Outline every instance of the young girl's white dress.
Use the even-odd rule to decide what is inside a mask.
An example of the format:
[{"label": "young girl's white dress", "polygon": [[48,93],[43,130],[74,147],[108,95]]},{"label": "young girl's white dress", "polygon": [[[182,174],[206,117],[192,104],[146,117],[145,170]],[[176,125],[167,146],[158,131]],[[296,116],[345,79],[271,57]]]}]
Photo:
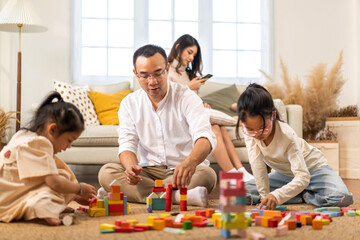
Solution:
[{"label": "young girl's white dress", "polygon": [[63,161],[54,156],[52,144],[48,139],[30,131],[24,130],[19,130],[13,137],[7,146],[4,147],[0,153],[0,221],[5,222],[9,222],[13,220],[28,220],[36,218],[59,218],[59,214],[66,208],[67,204],[75,198],[77,194],[68,194],[58,193],[52,190],[45,182],[45,176],[52,174],[57,174],[73,182],[77,182],[73,173]]}]

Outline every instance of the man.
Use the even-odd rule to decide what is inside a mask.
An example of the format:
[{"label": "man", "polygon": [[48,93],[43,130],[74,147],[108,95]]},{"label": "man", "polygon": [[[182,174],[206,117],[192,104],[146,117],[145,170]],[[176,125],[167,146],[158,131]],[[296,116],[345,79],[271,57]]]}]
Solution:
[{"label": "man", "polygon": [[[154,180],[162,178],[165,188],[168,183],[178,187],[186,187],[192,190],[188,190],[187,204],[192,205],[198,205],[203,206],[207,205],[207,194],[216,187],[216,173],[208,166],[209,162],[205,159],[216,146],[216,140],[211,128],[209,118],[205,113],[201,99],[195,93],[184,86],[167,80],[167,74],[169,67],[165,51],[160,47],[152,45],[147,45],[138,49],[133,55],[134,74],[142,88],[123,99],[119,111],[119,156],[121,164],[117,163],[110,163],[103,166],[99,172],[99,183],[106,191],[110,191],[109,185],[113,180],[117,180],[121,187],[122,192],[127,195],[129,201],[144,203],[154,186]],[[179,191],[175,191],[174,202],[179,203]],[[138,147],[140,154],[140,162],[139,164],[136,155]]]}]

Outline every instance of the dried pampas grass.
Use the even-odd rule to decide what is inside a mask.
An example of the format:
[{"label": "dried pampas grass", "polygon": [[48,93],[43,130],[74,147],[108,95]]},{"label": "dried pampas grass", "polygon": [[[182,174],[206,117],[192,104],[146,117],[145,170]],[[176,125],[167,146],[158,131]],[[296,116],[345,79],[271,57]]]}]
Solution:
[{"label": "dried pampas grass", "polygon": [[337,100],[345,81],[342,74],[343,57],[343,53],[341,50],[337,61],[333,67],[326,73],[326,64],[322,63],[315,65],[311,70],[305,81],[302,83],[299,78],[290,79],[287,67],[281,59],[282,81],[276,81],[268,75],[262,71],[261,71],[268,80],[265,86],[274,98],[280,98],[286,104],[298,104],[302,106],[303,110],[303,135],[306,140],[313,140],[319,131],[325,127],[325,121],[329,114],[338,108]]},{"label": "dried pampas grass", "polygon": [[5,135],[5,131],[8,127],[9,129],[9,121],[10,119],[14,119],[19,122],[19,121],[16,117],[12,116],[12,115],[17,112],[14,111],[6,112],[2,109],[0,109],[0,151],[4,144],[1,140]]}]

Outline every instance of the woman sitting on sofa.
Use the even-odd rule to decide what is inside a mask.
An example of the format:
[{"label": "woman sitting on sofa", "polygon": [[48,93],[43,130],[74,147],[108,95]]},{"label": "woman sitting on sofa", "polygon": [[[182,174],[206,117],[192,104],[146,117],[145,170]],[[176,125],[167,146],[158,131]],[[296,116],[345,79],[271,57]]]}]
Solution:
[{"label": "woman sitting on sofa", "polygon": [[[186,34],[177,39],[174,44],[168,57],[170,67],[168,75],[168,79],[175,82],[186,85],[193,91],[198,91],[202,85],[204,85],[207,79],[201,79],[201,71],[202,65],[201,50],[197,40],[190,35]],[[244,181],[247,181],[253,179],[252,175],[245,170],[236,152],[233,144],[225,127],[217,125],[212,125],[212,130],[215,134],[217,141],[217,146],[212,155],[223,170],[232,172],[237,171],[242,172]],[[209,104],[204,103],[204,107],[211,108]],[[195,75],[199,74],[199,76]]]}]

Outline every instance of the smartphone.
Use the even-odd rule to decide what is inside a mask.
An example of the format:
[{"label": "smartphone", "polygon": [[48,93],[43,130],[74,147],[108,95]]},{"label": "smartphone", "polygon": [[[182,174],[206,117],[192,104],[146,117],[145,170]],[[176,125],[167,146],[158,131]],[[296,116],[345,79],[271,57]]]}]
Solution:
[{"label": "smartphone", "polygon": [[200,78],[200,80],[205,79],[207,79],[201,82],[204,82],[209,79],[213,76],[212,74],[208,74]]}]

